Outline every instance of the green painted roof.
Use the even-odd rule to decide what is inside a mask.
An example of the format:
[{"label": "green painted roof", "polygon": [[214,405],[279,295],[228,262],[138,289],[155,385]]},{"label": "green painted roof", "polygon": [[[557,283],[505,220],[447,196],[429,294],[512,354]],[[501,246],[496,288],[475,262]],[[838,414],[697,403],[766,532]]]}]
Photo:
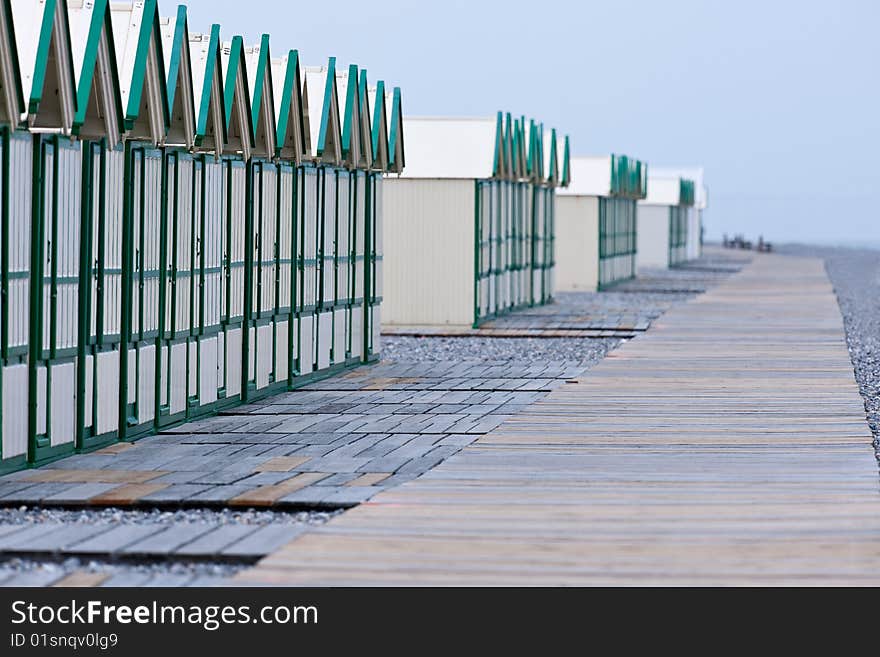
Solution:
[{"label": "green painted roof", "polygon": [[503,177],[505,172],[504,157],[504,132],[503,113],[498,111],[496,117],[495,143],[494,148],[492,174],[495,177]]},{"label": "green painted roof", "polygon": [[330,57],[328,61],[328,67],[326,76],[320,127],[319,131],[317,148],[316,149],[319,156],[323,155],[328,139],[328,130],[330,129],[331,113],[337,111],[337,104],[333,101],[336,94],[336,57]]},{"label": "green painted roof", "polygon": [[546,180],[551,183],[557,184],[559,180],[559,176],[557,154],[557,141],[556,129],[552,128],[550,134],[550,146],[548,155],[549,159],[549,167],[546,176]]},{"label": "green painted roof", "polygon": [[[294,131],[298,128],[303,142],[301,148],[303,152],[299,154],[300,157],[309,153],[305,141],[308,137],[303,115],[302,80],[297,49],[288,52],[287,63],[277,119],[276,148],[279,154],[288,136],[289,132]],[[295,120],[299,122],[299,126],[290,126],[291,105],[294,101],[295,97],[300,110]]]},{"label": "green painted roof", "polygon": [[221,105],[220,111],[225,120],[218,126],[214,129],[222,131],[220,138],[221,143],[225,143],[227,130],[225,122],[227,114],[225,97],[223,93],[222,66],[220,56],[220,27],[217,23],[211,27],[202,88],[200,98],[196,98],[196,142],[200,143],[201,139],[207,135],[207,126],[210,115],[211,94],[215,76],[219,76],[221,90],[219,101]]},{"label": "green painted roof", "polygon": [[357,65],[351,64],[348,70],[348,79],[346,89],[346,95],[342,119],[342,139],[341,146],[344,159],[349,159],[354,146],[353,141],[357,140],[357,132],[359,128],[357,120],[358,114],[358,69]]},{"label": "green painted roof", "polygon": [[[180,5],[176,14],[172,51],[163,55],[170,59],[168,66],[168,73],[166,83],[166,105],[169,116],[173,109],[176,94],[178,78],[180,73],[183,50],[188,47],[187,7]],[[192,95],[192,87],[191,82],[183,87],[185,91],[188,86],[190,95]]]},{"label": "green painted roof", "polygon": [[38,115],[43,96],[50,54],[50,47],[55,24],[56,9],[59,4],[64,8],[60,13],[64,25],[59,27],[67,35],[65,56],[68,64],[66,68],[68,72],[68,90],[72,98],[74,117],[78,106],[78,99],[76,89],[76,78],[70,41],[69,21],[66,0],[45,0],[43,6],[43,13],[39,25],[35,61],[30,90],[26,92],[19,81],[26,112],[32,117]]},{"label": "green painted roof", "polygon": [[401,172],[405,165],[405,156],[401,91],[399,87],[394,87],[392,95],[392,114],[390,118],[391,126],[389,136],[389,170],[395,172]]},{"label": "green painted roof", "polygon": [[380,79],[377,83],[374,103],[375,105],[372,117],[372,125],[371,136],[373,159],[374,163],[378,162],[387,168],[389,159],[388,148],[389,144],[388,131],[388,124],[385,106],[385,82]]},{"label": "green painted roof", "polygon": [[124,124],[124,119],[118,83],[119,77],[114,45],[109,0],[94,0],[94,7],[88,31],[78,88],[76,98],[76,112],[74,118],[74,129],[81,127],[85,123],[89,104],[88,102],[94,82],[102,31],[106,31],[109,55],[109,65],[111,69],[110,79],[113,87],[112,91],[114,108],[116,112],[120,127]]},{"label": "green painted roof", "polygon": [[682,178],[680,180],[680,192],[679,205],[686,206],[693,206],[695,203],[695,184],[693,180]]},{"label": "green painted roof", "polygon": [[251,146],[254,142],[254,126],[249,102],[250,98],[244,53],[244,45],[242,36],[235,35],[231,41],[229,59],[224,82],[224,94],[225,124],[227,136],[232,122],[236,86],[237,80],[241,79],[244,89],[244,96],[247,115],[243,125],[248,134],[241,137],[247,137]]},{"label": "green painted roof", "polygon": [[567,134],[564,138],[564,146],[562,164],[562,171],[560,185],[564,187],[568,186],[570,182],[570,161],[571,157],[570,152],[570,142],[569,137]]},{"label": "green painted roof", "polygon": [[[155,39],[155,47],[160,75],[164,73],[165,69],[161,36],[159,23],[158,0],[144,0],[143,20],[138,34],[135,61],[127,106],[124,111],[125,127],[130,129],[139,116],[142,105],[142,99],[146,83],[146,73],[150,48],[150,40]],[[167,128],[170,123],[170,113],[166,85],[159,85],[162,97],[163,117],[163,125]]]},{"label": "green painted roof", "polygon": [[361,142],[361,146],[360,150],[363,158],[363,163],[366,168],[372,168],[373,155],[372,142],[372,129],[371,110],[368,93],[368,78],[366,69],[361,69],[358,78],[358,102],[360,122],[359,134]]}]

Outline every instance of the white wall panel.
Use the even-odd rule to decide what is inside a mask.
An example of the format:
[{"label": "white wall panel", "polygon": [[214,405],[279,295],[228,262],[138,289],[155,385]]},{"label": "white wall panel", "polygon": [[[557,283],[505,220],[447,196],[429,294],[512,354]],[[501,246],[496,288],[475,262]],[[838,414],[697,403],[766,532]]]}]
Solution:
[{"label": "white wall panel", "polygon": [[384,181],[383,213],[385,285],[383,305],[384,321],[389,325],[452,325],[469,326],[473,323],[474,301],[474,230],[475,216],[473,180],[419,180],[390,178]]}]

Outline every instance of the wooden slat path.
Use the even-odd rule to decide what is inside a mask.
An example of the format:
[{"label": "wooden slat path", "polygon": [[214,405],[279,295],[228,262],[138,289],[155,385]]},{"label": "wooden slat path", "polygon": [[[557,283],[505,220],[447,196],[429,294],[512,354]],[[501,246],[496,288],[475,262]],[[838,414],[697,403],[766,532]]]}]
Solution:
[{"label": "wooden slat path", "polygon": [[483,584],[555,585],[702,584],[880,584],[880,485],[870,435],[845,344],[840,313],[821,260],[764,255],[720,286],[663,316],[648,334],[623,346],[577,382],[562,387],[419,479],[388,491],[290,543],[238,578],[245,582],[300,585]]}]

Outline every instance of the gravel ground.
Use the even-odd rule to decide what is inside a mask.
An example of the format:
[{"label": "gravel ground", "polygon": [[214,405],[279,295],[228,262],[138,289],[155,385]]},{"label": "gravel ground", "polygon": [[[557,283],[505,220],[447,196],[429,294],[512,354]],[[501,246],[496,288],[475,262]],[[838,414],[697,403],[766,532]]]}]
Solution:
[{"label": "gravel ground", "polygon": [[873,434],[876,453],[880,460],[880,251],[876,250],[794,245],[783,245],[776,248],[779,253],[823,258],[830,279],[837,295],[843,318],[849,350],[855,373],[866,407],[868,422]]},{"label": "gravel ground", "polygon": [[[154,510],[124,510],[115,508],[70,510],[24,507],[0,509],[0,525],[20,525],[62,522],[68,524],[105,524],[109,526],[157,524],[161,525],[202,524],[215,526],[228,525],[321,525],[340,512],[278,512],[259,510],[225,510],[191,509],[174,511]],[[59,578],[75,571],[107,574],[129,583],[134,577],[140,585],[147,585],[151,580],[157,584],[182,585],[193,583],[201,585],[220,584],[223,578],[229,577],[248,565],[246,562],[176,561],[163,560],[138,563],[116,563],[108,561],[71,558],[52,560],[11,558],[0,561],[0,584],[9,577],[24,574]]]},{"label": "gravel ground", "polygon": [[398,337],[384,336],[382,342],[383,358],[390,361],[407,362],[447,362],[452,360],[478,362],[506,362],[511,361],[530,363],[552,361],[572,361],[583,364],[585,368],[594,365],[604,358],[607,353],[617,347],[621,341],[616,339],[548,338],[411,337]]},{"label": "gravel ground", "polygon": [[47,561],[15,558],[0,562],[0,582],[8,577],[23,574],[32,574],[62,577],[76,571],[83,571],[91,573],[105,573],[111,576],[135,576],[144,581],[138,585],[147,584],[150,579],[156,579],[155,585],[164,584],[159,578],[174,577],[176,581],[172,585],[184,585],[198,578],[200,584],[210,585],[212,581],[217,584],[241,570],[250,566],[249,563],[213,562],[177,562],[161,561],[132,564],[128,563],[116,563],[98,560],[86,560],[75,558],[68,558],[61,561]]},{"label": "gravel ground", "polygon": [[45,522],[86,523],[102,522],[111,524],[130,525],[197,523],[216,525],[239,524],[259,526],[273,524],[298,525],[302,524],[315,525],[323,524],[339,512],[279,512],[260,510],[230,510],[188,509],[173,511],[157,510],[125,510],[116,508],[64,510],[60,509],[22,506],[17,508],[0,508],[0,525],[40,524]]}]

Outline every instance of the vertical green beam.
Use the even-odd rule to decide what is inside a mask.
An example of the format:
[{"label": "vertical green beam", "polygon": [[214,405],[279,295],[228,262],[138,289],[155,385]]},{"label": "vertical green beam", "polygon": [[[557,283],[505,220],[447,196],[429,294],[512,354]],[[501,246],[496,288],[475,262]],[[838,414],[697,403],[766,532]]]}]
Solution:
[{"label": "vertical green beam", "polygon": [[[2,201],[2,228],[0,228],[0,249],[2,249],[2,267],[0,267],[0,304],[2,304],[2,324],[0,327],[0,364],[3,364],[8,357],[8,329],[9,307],[8,299],[9,245],[10,199],[9,181],[10,159],[10,133],[8,128],[4,127],[0,129],[3,150],[2,157]],[[0,423],[0,438],[2,438],[2,423]],[[2,442],[0,442],[0,450],[2,450]]]},{"label": "vertical green beam", "polygon": [[372,291],[374,258],[372,245],[373,235],[374,192],[373,187],[375,173],[368,173],[365,186],[365,215],[366,219],[364,253],[365,264],[364,281],[364,294],[363,347],[362,361],[366,362],[370,358],[371,350],[373,295]]},{"label": "vertical green beam", "polygon": [[473,314],[474,317],[473,326],[476,329],[479,323],[480,315],[479,309],[480,299],[479,291],[480,287],[481,267],[481,228],[480,224],[481,208],[480,182],[475,180],[474,187],[474,205],[475,211],[474,218],[475,222],[474,241],[474,281]]},{"label": "vertical green beam", "polygon": [[254,162],[249,162],[246,167],[245,239],[244,268],[243,278],[244,284],[242,334],[242,366],[241,401],[245,402],[248,397],[250,346],[250,328],[253,304],[253,295],[252,291],[253,279],[253,250],[254,238],[253,234],[254,222],[254,177],[256,166]]},{"label": "vertical green beam", "polygon": [[37,377],[36,366],[39,356],[40,337],[42,333],[39,323],[39,305],[41,297],[41,283],[42,271],[41,252],[42,234],[43,176],[42,139],[35,135],[32,147],[33,151],[32,172],[31,245],[31,264],[29,298],[29,351],[28,374],[28,462],[36,462],[37,454],[36,430],[37,426]]},{"label": "vertical green beam", "polygon": [[[160,222],[159,265],[160,278],[159,291],[158,332],[155,359],[154,394],[155,402],[155,424],[159,425],[161,402],[162,372],[162,356],[163,342],[167,339],[166,328],[166,305],[169,274],[167,252],[168,226],[169,222],[168,193],[168,169],[175,154],[167,152],[162,159],[161,188],[163,192],[160,202],[161,206],[160,213],[162,218]],[[170,374],[170,364],[171,354],[169,348],[168,361]],[[170,393],[170,375],[168,383]],[[170,406],[170,395],[167,400]],[[175,213],[177,205],[175,201]]]},{"label": "vertical green beam", "polygon": [[120,325],[120,375],[119,408],[119,441],[125,440],[127,436],[128,412],[128,354],[131,329],[132,281],[133,252],[132,235],[133,223],[132,150],[130,142],[126,141],[124,146],[123,205],[122,274],[121,280],[122,290],[122,315]]},{"label": "vertical green beam", "polygon": [[80,253],[78,299],[77,348],[76,387],[78,393],[76,399],[76,422],[75,445],[78,449],[83,447],[85,438],[85,389],[86,385],[85,370],[87,344],[89,337],[89,322],[92,314],[91,303],[90,284],[92,272],[91,266],[92,240],[92,221],[94,205],[92,194],[93,168],[92,156],[93,152],[91,142],[82,142],[82,165],[80,241]]}]

